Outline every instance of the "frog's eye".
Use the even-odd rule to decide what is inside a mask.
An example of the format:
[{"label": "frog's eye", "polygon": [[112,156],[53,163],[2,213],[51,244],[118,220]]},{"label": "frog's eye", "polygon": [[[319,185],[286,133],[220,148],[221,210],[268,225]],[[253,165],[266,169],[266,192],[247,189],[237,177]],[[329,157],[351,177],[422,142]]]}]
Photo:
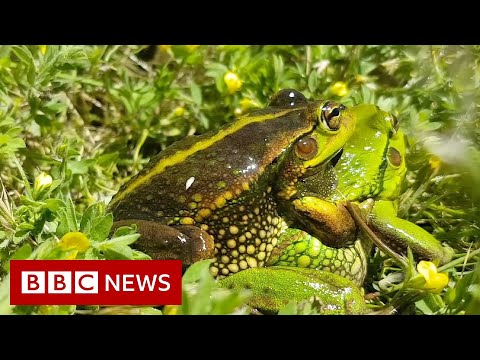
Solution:
[{"label": "frog's eye", "polygon": [[391,165],[395,166],[393,167],[398,167],[401,165],[402,161],[402,156],[399,151],[395,148],[393,147],[389,147],[388,152],[388,159]]},{"label": "frog's eye", "polygon": [[334,131],[339,129],[340,125],[340,117],[341,111],[347,108],[343,105],[340,105],[334,102],[326,102],[322,108],[321,115],[321,123],[325,126],[327,130],[331,130]]},{"label": "frog's eye", "polygon": [[283,89],[278,92],[274,95],[270,101],[268,106],[275,107],[292,107],[309,103],[303,94],[293,89]]},{"label": "frog's eye", "polygon": [[296,145],[295,150],[296,154],[300,159],[305,160],[309,160],[313,158],[317,153],[318,151],[318,147],[317,142],[314,138],[310,137],[305,137],[301,139],[296,143]]}]

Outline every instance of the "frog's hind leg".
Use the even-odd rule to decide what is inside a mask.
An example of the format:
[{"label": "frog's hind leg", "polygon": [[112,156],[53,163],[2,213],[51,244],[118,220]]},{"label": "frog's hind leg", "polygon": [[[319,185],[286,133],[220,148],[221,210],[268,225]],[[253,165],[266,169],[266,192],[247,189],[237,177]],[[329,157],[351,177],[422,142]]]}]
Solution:
[{"label": "frog's hind leg", "polygon": [[156,260],[182,260],[182,264],[184,269],[193,263],[203,259],[213,258],[215,249],[213,238],[205,231],[195,226],[189,225],[184,225],[170,226],[147,220],[136,220],[133,219],[116,221],[113,226],[113,230],[123,226],[128,226],[136,224],[141,237],[131,246],[147,254]]}]

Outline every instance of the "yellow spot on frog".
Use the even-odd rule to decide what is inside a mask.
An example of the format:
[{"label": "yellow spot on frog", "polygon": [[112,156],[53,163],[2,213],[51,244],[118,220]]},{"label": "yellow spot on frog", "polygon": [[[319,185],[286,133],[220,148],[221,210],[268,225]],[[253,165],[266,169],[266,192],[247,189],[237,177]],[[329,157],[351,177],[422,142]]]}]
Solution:
[{"label": "yellow spot on frog", "polygon": [[193,202],[192,202],[188,204],[188,207],[193,210],[194,209],[197,207],[197,203]]},{"label": "yellow spot on frog", "polygon": [[257,260],[255,258],[251,257],[247,257],[247,259],[246,260],[249,266],[250,267],[255,268],[253,267],[257,267]]},{"label": "yellow spot on frog", "polygon": [[305,251],[307,247],[307,244],[304,242],[300,242],[296,244],[295,243],[294,249],[296,253],[301,253]]},{"label": "yellow spot on frog", "polygon": [[211,273],[214,277],[217,276],[219,269],[216,267],[211,267],[210,270]]},{"label": "yellow spot on frog", "polygon": [[230,264],[226,267],[232,272],[235,273],[239,271],[239,268],[237,264]]},{"label": "yellow spot on frog", "polygon": [[249,184],[250,183],[244,182],[242,184],[242,189],[246,191],[249,190],[250,187]]},{"label": "yellow spot on frog", "polygon": [[69,232],[63,236],[60,240],[58,244],[61,249],[65,251],[70,250],[75,250],[79,252],[85,252],[90,246],[90,241],[84,233],[80,232]]},{"label": "yellow spot on frog", "polygon": [[231,239],[227,241],[227,247],[231,248],[232,249],[236,247],[236,241],[233,239]]},{"label": "yellow spot on frog", "polygon": [[243,245],[240,245],[238,249],[239,252],[241,253],[245,253],[246,249],[247,248]]},{"label": "yellow spot on frog", "polygon": [[266,255],[266,253],[262,251],[260,252],[259,252],[257,256],[258,260],[262,261],[263,260],[265,259]]},{"label": "yellow spot on frog", "polygon": [[239,263],[240,268],[242,269],[246,269],[248,266],[247,262],[245,260],[241,260]]},{"label": "yellow spot on frog", "polygon": [[247,249],[247,253],[251,255],[255,253],[255,246],[253,245],[248,245]]},{"label": "yellow spot on frog", "polygon": [[317,239],[313,238],[310,244],[310,249],[309,247],[308,253],[311,257],[315,257],[319,255],[321,247],[321,242]]},{"label": "yellow spot on frog", "polygon": [[217,208],[222,208],[224,205],[225,207],[226,201],[225,197],[221,196],[220,196],[215,200],[215,204]]},{"label": "yellow spot on frog", "polygon": [[202,194],[197,193],[192,196],[193,201],[197,202],[197,203],[201,201],[203,198]]},{"label": "yellow spot on frog", "polygon": [[223,194],[223,195],[226,200],[231,200],[233,198],[233,194],[229,191],[228,191]]},{"label": "yellow spot on frog", "polygon": [[196,213],[204,219],[208,218],[211,214],[211,210],[207,208],[203,208],[201,209]]},{"label": "yellow spot on frog", "polygon": [[233,225],[229,227],[229,229],[230,233],[234,235],[238,233],[239,232],[239,228],[236,226]]},{"label": "yellow spot on frog", "polygon": [[325,256],[328,260],[329,259],[333,258],[333,251],[331,249],[327,249],[325,252]]},{"label": "yellow spot on frog", "polygon": [[310,264],[311,260],[307,255],[303,255],[299,257],[297,261],[298,266],[301,267],[306,268]]},{"label": "yellow spot on frog", "polygon": [[187,225],[193,225],[195,222],[193,218],[189,217],[185,217],[180,219],[180,224]]},{"label": "yellow spot on frog", "polygon": [[218,189],[222,189],[226,187],[226,182],[224,181],[221,181],[217,182],[217,187]]}]

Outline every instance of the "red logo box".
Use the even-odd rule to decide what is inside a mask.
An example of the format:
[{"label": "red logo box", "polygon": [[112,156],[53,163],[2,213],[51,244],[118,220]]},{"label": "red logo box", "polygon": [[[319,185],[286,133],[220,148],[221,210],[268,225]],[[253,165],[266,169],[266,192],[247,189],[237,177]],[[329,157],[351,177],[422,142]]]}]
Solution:
[{"label": "red logo box", "polygon": [[182,266],[180,260],[10,260],[10,305],[143,305],[147,306],[170,305],[180,305],[182,292]]}]

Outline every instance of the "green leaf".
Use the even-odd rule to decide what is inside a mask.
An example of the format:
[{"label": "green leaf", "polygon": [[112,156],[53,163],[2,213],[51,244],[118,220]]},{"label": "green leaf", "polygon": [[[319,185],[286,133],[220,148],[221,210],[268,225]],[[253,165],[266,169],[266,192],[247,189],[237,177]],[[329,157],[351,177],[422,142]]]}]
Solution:
[{"label": "green leaf", "polygon": [[100,215],[102,211],[101,204],[97,203],[95,203],[88,207],[84,212],[82,218],[80,222],[80,229],[83,233],[87,234],[89,233],[93,223]]},{"label": "green leaf", "polygon": [[14,308],[14,306],[10,305],[10,274],[7,274],[7,275],[0,284],[0,315],[7,315],[12,313]]},{"label": "green leaf", "polygon": [[28,259],[32,253],[32,248],[30,244],[28,243],[22,246],[12,255],[10,259],[13,260],[21,260]]},{"label": "green leaf", "polygon": [[202,260],[197,262],[193,264],[187,269],[182,278],[182,282],[187,283],[195,283],[199,281],[207,275],[204,274],[210,274],[209,269],[211,264],[211,260],[207,259],[206,260]]},{"label": "green leaf", "polygon": [[125,246],[129,245],[135,242],[140,236],[140,234],[128,234],[130,235],[126,235],[109,240],[101,242],[98,246],[99,249],[104,250],[114,245],[116,246],[120,245]]},{"label": "green leaf", "polygon": [[193,83],[192,83],[190,88],[191,92],[192,99],[195,104],[199,106],[202,104],[202,94],[201,89],[197,84]]},{"label": "green leaf", "polygon": [[111,260],[118,259],[128,259],[126,260],[132,259],[133,255],[133,253],[131,248],[127,246],[119,244],[112,244],[109,246],[104,248],[103,251],[105,255],[106,258]]},{"label": "green leaf", "polygon": [[33,86],[35,82],[35,79],[36,69],[33,56],[28,47],[24,46],[13,46],[12,49],[13,51],[17,56],[27,67],[27,80],[29,84]]},{"label": "green leaf", "polygon": [[90,235],[93,240],[98,241],[102,241],[106,239],[107,238],[111,228],[113,224],[113,217],[112,213],[107,215],[103,216],[95,220],[93,225],[90,231]]},{"label": "green leaf", "polygon": [[281,309],[279,310],[278,315],[296,315],[297,313],[297,302],[293,301],[291,301]]},{"label": "green leaf", "polygon": [[63,209],[59,213],[59,224],[57,228],[56,235],[60,238],[67,233],[70,232],[78,231],[77,219],[76,214],[75,208],[71,197],[68,197]]}]

